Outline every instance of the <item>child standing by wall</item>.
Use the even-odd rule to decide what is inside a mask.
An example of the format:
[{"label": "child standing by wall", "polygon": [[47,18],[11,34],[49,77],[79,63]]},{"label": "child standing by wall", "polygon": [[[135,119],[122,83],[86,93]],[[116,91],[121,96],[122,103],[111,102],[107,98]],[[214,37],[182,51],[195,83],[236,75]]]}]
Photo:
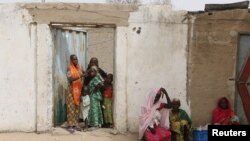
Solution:
[{"label": "child standing by wall", "polygon": [[86,87],[85,86],[82,90],[81,102],[80,107],[80,119],[82,119],[84,121],[85,125],[85,130],[88,130],[88,117],[90,106],[90,99],[88,91],[88,88]]},{"label": "child standing by wall", "polygon": [[104,111],[104,119],[105,125],[106,127],[111,128],[113,127],[113,123],[112,108],[112,103],[113,87],[112,83],[113,81],[113,76],[112,74],[108,74],[104,82],[104,88],[103,95],[104,101],[103,99],[104,108],[103,113]]},{"label": "child standing by wall", "polygon": [[88,124],[92,127],[88,130],[94,130],[97,128],[101,127],[101,126],[103,123],[103,118],[102,113],[101,106],[100,102],[102,101],[102,95],[100,89],[102,87],[103,87],[102,79],[98,73],[98,69],[96,66],[92,66],[90,70],[90,74],[92,78],[88,85],[89,89],[90,104],[90,108],[88,116]]}]

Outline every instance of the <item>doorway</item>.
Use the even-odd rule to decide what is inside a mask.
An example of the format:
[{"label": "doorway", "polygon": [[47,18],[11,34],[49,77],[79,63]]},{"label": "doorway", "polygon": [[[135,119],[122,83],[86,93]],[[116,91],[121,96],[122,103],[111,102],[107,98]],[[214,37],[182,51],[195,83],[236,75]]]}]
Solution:
[{"label": "doorway", "polygon": [[240,122],[243,124],[247,124],[249,123],[250,113],[250,88],[250,78],[249,80],[250,72],[250,34],[242,34],[240,35],[239,36],[238,56],[237,61],[237,80],[236,84],[238,89],[236,96],[235,107],[236,112],[240,119]]},{"label": "doorway", "polygon": [[99,67],[103,69],[106,73],[110,73],[114,74],[114,64],[113,66],[114,59],[115,37],[115,30],[113,27],[85,26],[77,27],[79,26],[70,27],[63,25],[56,25],[52,26],[53,39],[54,43],[53,60],[53,72],[54,104],[53,111],[54,109],[54,126],[59,126],[65,122],[67,118],[66,103],[66,96],[69,92],[68,87],[68,82],[66,77],[66,73],[69,62],[69,56],[72,54],[76,54],[78,58],[80,64],[84,70],[86,70],[90,59],[94,57],[98,58],[99,62]]},{"label": "doorway", "polygon": [[72,54],[76,54],[79,60],[79,64],[84,67],[86,66],[86,57],[87,39],[87,35],[86,31],[77,29],[69,28],[58,28],[53,27],[52,29],[54,45],[53,56],[53,83],[54,97],[53,95],[54,103],[54,123],[55,127],[60,125],[66,121],[66,96],[69,92],[68,87],[68,81],[66,75],[67,70],[69,62],[69,56]]}]

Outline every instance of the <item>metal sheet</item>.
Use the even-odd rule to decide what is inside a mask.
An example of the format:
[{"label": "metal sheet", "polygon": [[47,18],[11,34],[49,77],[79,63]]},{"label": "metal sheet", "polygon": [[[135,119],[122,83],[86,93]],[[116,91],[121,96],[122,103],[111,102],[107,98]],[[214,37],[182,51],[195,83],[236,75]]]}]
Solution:
[{"label": "metal sheet", "polygon": [[80,66],[81,65],[84,69],[86,65],[86,44],[87,33],[83,31],[77,31],[66,29],[68,30],[58,29],[53,29],[54,47],[54,62],[53,66],[54,70],[53,69],[54,85],[54,125],[59,125],[63,123],[66,119],[66,102],[65,98],[68,93],[68,83],[66,75],[67,70],[69,63],[69,58],[71,54],[76,54],[78,58]]},{"label": "metal sheet", "polygon": [[209,11],[222,10],[237,9],[248,9],[249,3],[249,1],[245,1],[241,2],[226,4],[206,4],[205,7],[205,11]]}]

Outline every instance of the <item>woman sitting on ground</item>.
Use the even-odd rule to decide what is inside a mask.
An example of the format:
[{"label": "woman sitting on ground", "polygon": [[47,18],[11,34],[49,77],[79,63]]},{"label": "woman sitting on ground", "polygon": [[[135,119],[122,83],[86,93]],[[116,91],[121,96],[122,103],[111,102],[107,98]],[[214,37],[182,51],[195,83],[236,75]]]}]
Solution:
[{"label": "woman sitting on ground", "polygon": [[240,124],[239,119],[236,115],[231,108],[229,101],[226,97],[223,97],[218,100],[217,106],[213,111],[212,119],[212,123],[218,125],[236,125]]},{"label": "woman sitting on ground", "polygon": [[[141,108],[141,113],[139,119],[139,139],[143,139],[147,141],[170,141],[171,139],[171,132],[167,129],[169,126],[169,110],[172,106],[171,105],[171,101],[165,89],[161,88],[162,89],[157,89],[152,91],[148,96],[144,104]],[[164,93],[167,99],[167,103],[163,103],[162,100],[164,96]]]},{"label": "woman sitting on ground", "polygon": [[184,110],[180,109],[181,104],[179,99],[173,99],[172,102],[172,107],[173,107],[170,113],[170,127],[172,134],[172,141],[188,141],[189,139],[188,137],[191,126],[191,120],[188,115]]}]

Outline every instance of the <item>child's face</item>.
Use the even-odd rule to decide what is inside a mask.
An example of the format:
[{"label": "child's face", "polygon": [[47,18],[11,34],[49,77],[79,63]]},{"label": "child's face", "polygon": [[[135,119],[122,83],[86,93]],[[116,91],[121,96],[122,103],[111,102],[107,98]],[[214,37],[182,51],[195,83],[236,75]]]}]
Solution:
[{"label": "child's face", "polygon": [[111,79],[107,77],[106,81],[107,83],[111,83]]},{"label": "child's face", "polygon": [[112,82],[112,77],[109,75],[108,75],[105,80],[107,82],[105,83],[111,84]]},{"label": "child's face", "polygon": [[90,72],[91,77],[97,76],[96,75],[96,71],[92,69]]},{"label": "child's face", "polygon": [[180,107],[180,102],[172,102],[173,110],[178,110]]}]

